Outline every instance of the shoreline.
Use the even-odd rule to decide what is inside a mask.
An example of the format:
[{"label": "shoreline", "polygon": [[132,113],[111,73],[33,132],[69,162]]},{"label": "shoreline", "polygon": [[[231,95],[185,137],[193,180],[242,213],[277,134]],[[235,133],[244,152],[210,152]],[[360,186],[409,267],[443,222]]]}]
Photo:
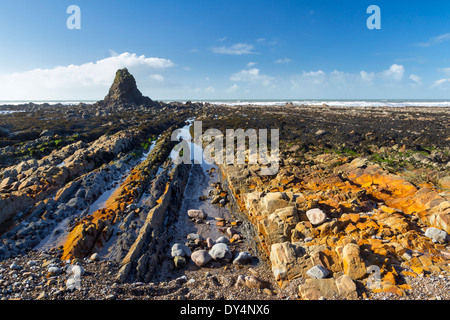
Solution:
[{"label": "shoreline", "polygon": [[[188,104],[186,103],[236,107],[252,106],[257,107],[315,107],[370,108],[450,108],[450,100],[414,100],[405,100],[399,99],[398,102],[386,102],[385,99],[375,100],[322,100],[254,100],[239,99],[225,100],[197,100],[199,99],[189,100],[185,99],[175,100],[167,99],[169,100],[158,100],[157,102],[168,105],[173,104]],[[54,106],[73,107],[81,105],[91,106],[96,104],[99,101],[89,100],[51,101],[0,101],[0,113],[2,108],[10,108],[40,106]]]}]

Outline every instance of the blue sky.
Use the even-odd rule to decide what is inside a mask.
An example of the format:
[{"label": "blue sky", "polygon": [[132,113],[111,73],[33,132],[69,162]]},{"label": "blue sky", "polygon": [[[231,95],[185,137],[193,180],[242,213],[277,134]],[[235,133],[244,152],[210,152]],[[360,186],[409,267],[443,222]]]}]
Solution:
[{"label": "blue sky", "polygon": [[[50,1],[0,0],[0,100],[53,99],[102,99],[106,94],[117,68],[126,67],[133,73],[143,94],[155,99],[393,99],[450,99],[450,3],[446,1],[309,1],[223,0],[172,1],[96,1],[70,0]],[[66,11],[69,5],[78,5],[81,11],[81,30],[69,30],[65,23],[70,16]],[[366,11],[370,5],[378,5],[381,10],[381,30],[369,30],[365,24],[370,15]]]}]

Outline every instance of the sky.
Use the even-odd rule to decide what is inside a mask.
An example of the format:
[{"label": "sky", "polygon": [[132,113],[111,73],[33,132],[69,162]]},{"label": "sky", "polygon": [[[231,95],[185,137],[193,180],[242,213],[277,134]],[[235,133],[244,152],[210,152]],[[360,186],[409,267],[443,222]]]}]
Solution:
[{"label": "sky", "polygon": [[[155,100],[293,99],[450,99],[450,1],[312,0],[308,1],[230,0],[150,0],[141,1],[95,0],[35,0],[0,0],[0,100],[102,100],[107,93],[117,69],[125,67],[135,76],[139,88],[143,94]],[[368,29],[368,21],[380,23],[380,29]],[[379,13],[367,10],[372,5],[379,6]],[[79,12],[68,10],[71,5],[77,5]],[[78,21],[80,28],[68,28]]]}]

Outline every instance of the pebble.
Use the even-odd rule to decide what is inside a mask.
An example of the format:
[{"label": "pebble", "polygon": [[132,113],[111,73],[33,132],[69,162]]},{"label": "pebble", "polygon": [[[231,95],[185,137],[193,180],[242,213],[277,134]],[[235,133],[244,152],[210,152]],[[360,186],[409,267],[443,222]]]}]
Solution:
[{"label": "pebble", "polygon": [[48,268],[48,274],[51,276],[59,275],[61,273],[61,269],[57,267],[56,267],[53,266]]},{"label": "pebble", "polygon": [[213,239],[209,238],[208,239],[207,237],[206,242],[208,248],[212,248],[212,247],[215,243],[215,241]]},{"label": "pebble", "polygon": [[236,234],[238,234],[238,231],[235,229],[231,227],[230,227],[226,229],[226,232],[229,237],[233,237]]},{"label": "pebble", "polygon": [[17,271],[22,269],[23,268],[15,263],[13,263],[10,265],[10,269],[14,270],[18,270]]},{"label": "pebble", "polygon": [[183,275],[183,276],[176,278],[175,281],[178,282],[183,283],[188,281],[188,279],[186,275]]},{"label": "pebble", "polygon": [[92,261],[99,261],[100,259],[99,254],[97,253],[95,253],[91,255],[89,259]]},{"label": "pebble", "polygon": [[44,300],[48,299],[48,294],[46,292],[42,292],[38,295],[37,300]]}]

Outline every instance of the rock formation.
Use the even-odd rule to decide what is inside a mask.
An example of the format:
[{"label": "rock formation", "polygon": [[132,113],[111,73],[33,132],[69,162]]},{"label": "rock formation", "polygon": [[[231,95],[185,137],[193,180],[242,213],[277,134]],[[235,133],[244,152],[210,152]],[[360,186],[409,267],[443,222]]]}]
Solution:
[{"label": "rock formation", "polygon": [[127,69],[124,68],[117,71],[114,81],[112,85],[109,90],[109,92],[103,101],[99,102],[109,106],[126,105],[151,105],[153,101],[149,98],[142,95],[142,94],[137,87],[136,81],[133,75],[131,75]]}]

